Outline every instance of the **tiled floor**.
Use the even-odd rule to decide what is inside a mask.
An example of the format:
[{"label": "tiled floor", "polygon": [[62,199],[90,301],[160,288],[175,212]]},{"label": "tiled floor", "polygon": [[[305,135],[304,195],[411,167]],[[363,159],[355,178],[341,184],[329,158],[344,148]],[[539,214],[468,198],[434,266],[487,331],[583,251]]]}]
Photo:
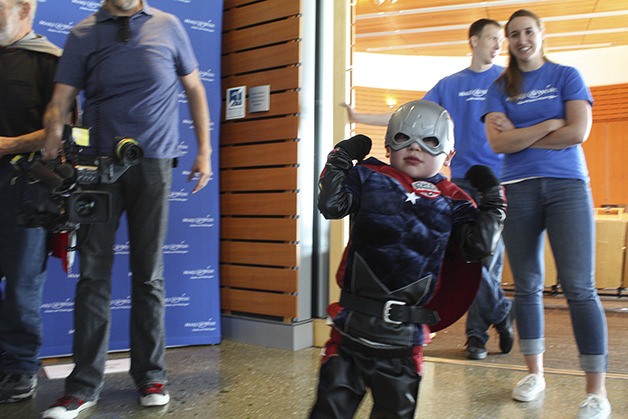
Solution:
[{"label": "tiled floor", "polygon": [[[277,419],[306,417],[314,398],[317,381],[319,349],[310,348],[294,352],[260,347],[225,340],[222,345],[168,349],[171,402],[164,408],[143,408],[138,405],[136,392],[128,375],[124,373],[108,375],[99,403],[78,417],[103,419],[132,418],[139,419],[165,417],[181,419],[193,418],[242,419],[250,418]],[[568,312],[559,304],[547,311],[547,389],[543,399],[528,404],[511,401],[510,392],[515,382],[524,375],[522,358],[515,350],[510,355],[492,354],[484,361],[470,361],[464,358],[464,324],[460,322],[438,334],[426,352],[427,358],[424,379],[422,383],[417,418],[504,418],[508,419],[529,418],[574,418],[578,403],[584,398],[584,379],[578,370],[572,335],[564,330],[569,328]],[[613,302],[605,305],[611,307],[608,313],[612,369],[609,373],[607,385],[615,419],[628,418],[628,311],[620,309],[628,303],[625,298],[617,311]],[[43,410],[63,391],[63,380],[49,380],[42,373],[38,391],[32,400],[10,405],[0,405],[0,419],[23,419],[38,418]],[[356,417],[367,418],[371,403],[367,397]],[[488,350],[498,348],[493,339]],[[111,358],[127,356],[125,354],[113,354]],[[67,358],[54,363],[69,362]]]}]

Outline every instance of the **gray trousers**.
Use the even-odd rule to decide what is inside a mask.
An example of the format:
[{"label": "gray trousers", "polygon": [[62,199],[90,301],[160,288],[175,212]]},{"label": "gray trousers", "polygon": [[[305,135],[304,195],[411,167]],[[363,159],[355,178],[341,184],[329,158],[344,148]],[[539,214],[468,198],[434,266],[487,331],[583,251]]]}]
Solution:
[{"label": "gray trousers", "polygon": [[130,168],[116,183],[108,185],[98,185],[98,189],[112,193],[113,215],[110,222],[82,225],[78,232],[78,245],[80,260],[80,278],[77,284],[74,311],[74,321],[75,331],[73,345],[74,370],[66,381],[66,394],[85,400],[96,400],[104,383],[104,368],[109,346],[111,282],[115,237],[121,215],[126,211],[130,248],[131,292],[130,337],[131,359],[130,373],[137,387],[150,382],[166,384],[165,357],[165,327],[164,320],[165,302],[163,248],[167,229],[168,211],[168,199],[172,178],[172,159],[143,159],[139,164]]}]

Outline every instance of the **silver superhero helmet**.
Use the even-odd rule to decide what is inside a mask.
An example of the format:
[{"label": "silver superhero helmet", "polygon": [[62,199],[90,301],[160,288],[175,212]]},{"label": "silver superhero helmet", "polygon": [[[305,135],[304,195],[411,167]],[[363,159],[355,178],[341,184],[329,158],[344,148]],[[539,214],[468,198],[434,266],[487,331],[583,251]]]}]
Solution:
[{"label": "silver superhero helmet", "polygon": [[[453,122],[448,112],[436,103],[425,100],[416,100],[404,104],[394,112],[389,121],[385,138],[385,145],[396,151],[406,147],[416,142],[431,155],[436,156],[442,153],[448,155],[454,148]],[[403,134],[409,138],[399,139],[397,134]]]}]

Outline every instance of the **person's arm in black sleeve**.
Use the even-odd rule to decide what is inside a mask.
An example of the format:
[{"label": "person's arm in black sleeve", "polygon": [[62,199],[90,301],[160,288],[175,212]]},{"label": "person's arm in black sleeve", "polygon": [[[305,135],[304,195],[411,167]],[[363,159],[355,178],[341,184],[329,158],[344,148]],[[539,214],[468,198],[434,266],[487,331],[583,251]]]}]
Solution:
[{"label": "person's arm in black sleeve", "polygon": [[465,177],[479,192],[478,213],[474,222],[463,224],[457,232],[457,237],[461,247],[464,258],[469,261],[478,261],[492,254],[500,237],[506,215],[506,201],[501,187],[498,180],[489,168],[485,166],[475,165],[468,170]]},{"label": "person's arm in black sleeve", "polygon": [[361,161],[370,152],[371,144],[370,138],[363,135],[358,135],[349,139],[341,141],[335,147],[328,155],[326,165],[319,179],[318,209],[326,219],[340,219],[353,212],[358,204],[354,194],[347,192],[345,185],[345,181],[350,172],[353,167],[353,160]]}]

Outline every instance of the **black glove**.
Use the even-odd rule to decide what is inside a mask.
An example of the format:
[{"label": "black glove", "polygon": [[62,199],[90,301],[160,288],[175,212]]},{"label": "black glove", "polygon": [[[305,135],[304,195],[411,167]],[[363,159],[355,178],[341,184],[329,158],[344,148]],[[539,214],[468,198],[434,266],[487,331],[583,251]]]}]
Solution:
[{"label": "black glove", "polygon": [[482,165],[475,165],[468,169],[465,175],[465,179],[469,181],[473,187],[481,193],[486,191],[491,188],[500,184],[499,180],[497,178],[493,173],[489,167]]},{"label": "black glove", "polygon": [[361,161],[368,155],[371,149],[372,142],[370,138],[361,134],[359,134],[348,139],[342,141],[336,144],[334,148],[340,148],[344,150],[349,156],[353,160]]}]

